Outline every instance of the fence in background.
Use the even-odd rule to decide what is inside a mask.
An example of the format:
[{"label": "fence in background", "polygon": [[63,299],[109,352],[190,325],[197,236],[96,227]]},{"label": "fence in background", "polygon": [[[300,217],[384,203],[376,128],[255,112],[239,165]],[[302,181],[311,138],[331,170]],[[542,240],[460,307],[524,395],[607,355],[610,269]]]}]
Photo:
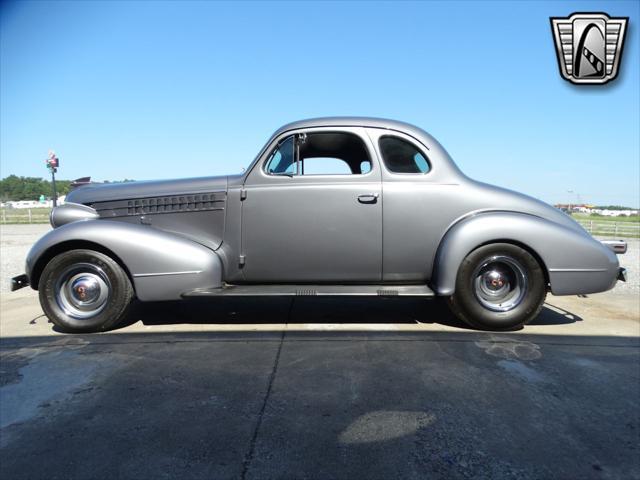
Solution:
[{"label": "fence in background", "polygon": [[0,222],[3,224],[36,224],[49,223],[49,216],[51,209],[47,208],[27,209],[8,209],[2,208],[0,215]]},{"label": "fence in background", "polygon": [[593,220],[579,219],[578,221],[591,235],[618,237],[640,237],[640,223],[632,222],[623,222],[611,221]]}]

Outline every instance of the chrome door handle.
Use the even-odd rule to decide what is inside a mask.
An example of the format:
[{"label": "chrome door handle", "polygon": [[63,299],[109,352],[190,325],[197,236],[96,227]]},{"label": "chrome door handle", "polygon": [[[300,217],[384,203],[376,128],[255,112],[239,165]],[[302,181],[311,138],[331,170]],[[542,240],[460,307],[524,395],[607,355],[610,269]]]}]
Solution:
[{"label": "chrome door handle", "polygon": [[364,194],[358,195],[358,201],[361,203],[374,203],[376,202],[378,197],[379,197],[379,193],[366,193],[368,194]]}]

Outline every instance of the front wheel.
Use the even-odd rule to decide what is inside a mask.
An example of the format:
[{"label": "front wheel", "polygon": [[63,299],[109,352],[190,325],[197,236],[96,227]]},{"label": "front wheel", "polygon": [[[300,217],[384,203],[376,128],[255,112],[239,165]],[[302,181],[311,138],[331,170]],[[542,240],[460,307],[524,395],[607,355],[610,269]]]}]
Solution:
[{"label": "front wheel", "polygon": [[512,330],[520,328],[538,315],[546,298],[546,285],[544,273],[539,263],[529,252],[515,245],[502,243],[484,245],[470,253],[461,264],[457,275],[455,292],[449,299],[450,308],[457,317],[475,328],[494,330]]},{"label": "front wheel", "polygon": [[104,331],[118,324],[125,316],[134,294],[130,280],[120,265],[107,255],[91,250],[70,250],[56,256],[45,266],[38,284],[40,302],[45,314],[56,326],[67,332],[89,332]]}]

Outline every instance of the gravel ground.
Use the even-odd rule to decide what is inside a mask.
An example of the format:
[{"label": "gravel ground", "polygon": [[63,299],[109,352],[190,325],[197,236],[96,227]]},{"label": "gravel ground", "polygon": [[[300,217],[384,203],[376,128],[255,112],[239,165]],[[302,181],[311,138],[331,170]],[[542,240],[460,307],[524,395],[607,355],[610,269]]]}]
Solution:
[{"label": "gravel ground", "polygon": [[[48,225],[40,224],[36,225],[0,225],[0,255],[1,259],[0,272],[0,292],[9,292],[9,278],[24,272],[24,262],[29,248],[45,233],[52,228]],[[617,293],[640,293],[640,239],[627,239],[629,247],[627,253],[619,257],[622,266],[628,268],[628,279],[627,283],[619,282],[613,291]]]},{"label": "gravel ground", "polygon": [[24,273],[24,267],[26,256],[29,250],[34,243],[51,228],[48,224],[30,224],[25,225],[0,225],[0,292],[10,292],[10,283],[9,279],[14,276]]}]

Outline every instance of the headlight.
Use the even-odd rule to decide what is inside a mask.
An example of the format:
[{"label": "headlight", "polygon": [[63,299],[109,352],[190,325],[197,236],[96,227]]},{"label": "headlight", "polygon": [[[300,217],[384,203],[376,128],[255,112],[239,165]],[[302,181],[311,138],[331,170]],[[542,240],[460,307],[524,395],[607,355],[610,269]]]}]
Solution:
[{"label": "headlight", "polygon": [[50,223],[54,229],[68,223],[84,220],[91,220],[99,218],[98,212],[92,208],[85,205],[72,203],[65,203],[65,204],[54,208],[50,214]]}]

